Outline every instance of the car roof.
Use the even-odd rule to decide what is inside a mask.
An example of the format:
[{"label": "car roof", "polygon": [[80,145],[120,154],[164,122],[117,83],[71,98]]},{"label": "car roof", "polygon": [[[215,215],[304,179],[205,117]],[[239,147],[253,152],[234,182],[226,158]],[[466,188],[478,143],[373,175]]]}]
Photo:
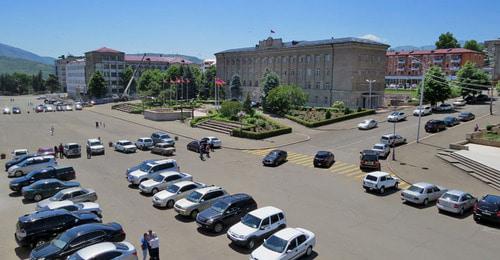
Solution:
[{"label": "car roof", "polygon": [[374,155],[378,154],[378,152],[370,149],[366,149],[368,150],[363,150],[361,153],[361,154],[366,155]]},{"label": "car roof", "polygon": [[276,149],[271,151],[270,152],[270,153],[279,152],[286,152],[283,150]]},{"label": "car roof", "polygon": [[58,179],[52,178],[48,179],[42,179],[35,182],[32,184],[46,183],[61,182],[63,182]]},{"label": "car roof", "polygon": [[96,142],[96,141],[100,142],[100,140],[95,138],[90,139],[86,140],[89,142]]},{"label": "car roof", "polygon": [[27,222],[45,218],[57,215],[67,214],[68,212],[67,210],[63,209],[53,209],[55,210],[42,211],[36,212],[22,216],[18,219],[22,222]]},{"label": "car roof", "polygon": [[89,259],[97,255],[110,251],[115,250],[116,248],[115,244],[111,242],[100,242],[102,243],[95,244],[84,248],[77,251],[77,254],[83,259]]},{"label": "car roof", "polygon": [[107,224],[101,223],[92,223],[80,225],[72,228],[66,231],[65,233],[69,233],[70,235],[74,237],[89,233],[90,232],[98,230],[109,230],[114,228],[114,224],[120,224],[113,222]]},{"label": "car roof", "polygon": [[53,201],[49,203],[48,204],[47,206],[52,209],[55,208],[57,208],[72,205],[74,204],[74,202],[70,200],[64,200],[60,201]]},{"label": "car roof", "polygon": [[445,193],[458,196],[462,196],[462,195],[466,194],[466,192],[459,190],[450,190]]},{"label": "car roof", "polygon": [[316,155],[317,154],[318,155],[331,154],[331,152],[329,151],[317,151]]},{"label": "car roof", "polygon": [[387,144],[377,143],[375,144],[373,145],[375,146],[389,146]]},{"label": "car roof", "polygon": [[211,191],[216,190],[224,190],[221,187],[217,186],[206,186],[208,187],[203,187],[199,189],[195,190],[198,191],[200,193],[205,194]]},{"label": "car roof", "polygon": [[424,188],[431,186],[435,186],[436,185],[424,182],[420,182],[418,183],[414,183],[413,186],[415,186],[419,187]]},{"label": "car roof", "polygon": [[69,188],[61,190],[60,192],[66,194],[75,192],[81,190],[87,190],[81,187],[71,187],[73,188]]},{"label": "car roof", "polygon": [[123,140],[119,140],[117,141],[122,143],[125,142],[131,142],[131,141],[124,139]]},{"label": "car roof", "polygon": [[175,185],[179,187],[183,187],[187,185],[193,184],[197,184],[195,182],[191,181],[182,181],[174,183]]},{"label": "car roof", "polygon": [[303,232],[295,228],[288,227],[286,228],[281,230],[275,233],[274,236],[278,237],[284,240],[288,241],[298,236],[299,235],[304,234]]},{"label": "car roof", "polygon": [[262,207],[252,211],[252,212],[249,213],[254,216],[262,219],[262,218],[279,213],[283,213],[283,211],[282,210],[272,206],[265,206],[267,207]]},{"label": "car roof", "polygon": [[183,175],[178,172],[174,171],[165,171],[167,172],[163,172],[159,174],[164,177],[175,175]]},{"label": "car roof", "polygon": [[249,195],[244,193],[236,193],[238,194],[234,194],[221,199],[221,201],[223,201],[229,204],[231,204],[240,201],[249,199],[253,198]]},{"label": "car roof", "polygon": [[150,164],[153,166],[161,164],[163,164],[171,162],[176,162],[176,160],[174,159],[161,159],[163,160],[158,160],[150,162],[147,163]]},{"label": "car roof", "polygon": [[69,146],[70,145],[80,145],[77,143],[68,143],[64,144]]},{"label": "car roof", "polygon": [[391,175],[389,173],[380,171],[373,171],[375,172],[371,172],[366,175],[369,175],[374,176],[378,178],[379,177]]},{"label": "car roof", "polygon": [[149,137],[141,137],[137,139],[139,139],[146,140],[144,139],[149,140],[153,140]]},{"label": "car roof", "polygon": [[487,197],[489,198],[493,198],[497,200],[499,203],[500,201],[500,196],[496,195],[488,194],[484,196],[483,199]]}]

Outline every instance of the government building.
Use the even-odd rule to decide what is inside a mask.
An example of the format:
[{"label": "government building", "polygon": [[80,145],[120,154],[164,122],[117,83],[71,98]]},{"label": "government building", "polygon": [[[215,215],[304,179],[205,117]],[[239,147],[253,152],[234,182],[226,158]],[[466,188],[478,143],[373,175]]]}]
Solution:
[{"label": "government building", "polygon": [[[233,75],[239,75],[241,80],[243,97],[249,92],[253,100],[259,100],[261,95],[261,82],[263,75],[267,70],[272,71],[279,75],[281,84],[298,85],[309,95],[308,106],[330,106],[337,100],[343,101],[350,108],[369,107],[370,89],[367,80],[374,81],[371,91],[372,107],[381,106],[383,101],[385,68],[386,68],[386,52],[389,45],[369,40],[351,37],[313,41],[298,41],[284,42],[280,39],[269,37],[253,47],[226,50],[216,53],[217,77],[229,83]],[[231,93],[227,85],[224,93]],[[225,98],[230,98],[227,94]]]}]

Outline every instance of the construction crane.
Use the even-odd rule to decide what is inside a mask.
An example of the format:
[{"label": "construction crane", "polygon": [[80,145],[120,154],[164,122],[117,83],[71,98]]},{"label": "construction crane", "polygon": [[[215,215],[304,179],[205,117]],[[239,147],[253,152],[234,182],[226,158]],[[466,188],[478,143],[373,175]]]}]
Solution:
[{"label": "construction crane", "polygon": [[145,58],[147,54],[145,53],[141,59],[140,63],[139,64],[134,70],[132,75],[129,81],[122,94],[122,99],[126,99],[127,101],[129,98],[129,92],[131,84],[134,79],[137,72],[141,66],[143,64],[144,60],[150,61],[150,58]]}]

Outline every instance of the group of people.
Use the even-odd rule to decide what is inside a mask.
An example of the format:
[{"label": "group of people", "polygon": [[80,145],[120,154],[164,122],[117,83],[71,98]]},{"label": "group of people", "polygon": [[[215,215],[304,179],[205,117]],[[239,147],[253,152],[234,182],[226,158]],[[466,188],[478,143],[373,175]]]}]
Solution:
[{"label": "group of people", "polygon": [[102,127],[105,128],[105,123],[104,123],[101,121],[96,121],[95,124],[96,128]]},{"label": "group of people", "polygon": [[147,259],[148,252],[150,256],[150,260],[158,260],[160,259],[159,254],[159,239],[156,233],[149,229],[148,233],[144,233],[143,237],[140,238],[142,253],[143,251],[143,260]]},{"label": "group of people", "polygon": [[59,155],[59,158],[63,159],[64,157],[64,148],[62,143],[60,143],[59,146],[55,145],[54,148],[54,155],[56,159]]},{"label": "group of people", "polygon": [[205,160],[204,156],[202,155],[206,154],[208,159],[209,157],[210,159],[210,151],[214,152],[214,148],[213,144],[204,140],[199,142],[199,150],[200,158],[201,160]]}]

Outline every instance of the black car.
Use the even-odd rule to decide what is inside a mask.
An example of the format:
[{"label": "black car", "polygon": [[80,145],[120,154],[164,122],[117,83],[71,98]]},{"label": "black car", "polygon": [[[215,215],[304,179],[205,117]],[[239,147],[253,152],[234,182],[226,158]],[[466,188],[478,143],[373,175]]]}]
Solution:
[{"label": "black car", "polygon": [[115,222],[112,222],[107,224],[87,224],[74,227],[60,234],[49,243],[44,244],[37,247],[31,252],[30,259],[66,259],[66,257],[83,248],[92,245],[103,242],[120,242],[125,240],[126,235],[121,225]]},{"label": "black car", "polygon": [[5,163],[5,169],[6,171],[12,166],[22,162],[27,159],[38,156],[38,154],[34,154],[36,153],[32,154],[28,154],[20,156],[16,159],[14,159],[10,160]]},{"label": "black car", "polygon": [[208,229],[216,233],[220,233],[223,229],[236,223],[247,213],[256,209],[257,209],[257,204],[251,196],[246,194],[241,193],[239,194],[235,194],[218,200],[209,208],[199,213],[196,218],[196,221],[199,226],[203,228]]},{"label": "black car", "polygon": [[64,109],[63,105],[58,104],[56,107],[56,111],[64,111]]},{"label": "black car", "polygon": [[95,223],[100,223],[101,219],[97,215],[90,213],[70,212],[63,209],[56,209],[58,210],[42,211],[24,215],[19,217],[16,228],[15,239],[18,245],[24,247],[28,246],[33,247],[38,246],[48,241],[58,234],[68,229],[82,224]]},{"label": "black car", "polygon": [[287,158],[287,152],[282,150],[272,150],[269,154],[264,157],[263,161],[262,161],[264,166],[277,166],[282,163],[286,162]]},{"label": "black car", "polygon": [[481,199],[476,202],[473,209],[473,217],[476,222],[483,220],[485,220],[493,222],[500,223],[500,196],[488,194]]},{"label": "black car", "polygon": [[199,153],[200,147],[200,143],[202,142],[195,140],[190,142],[187,145],[187,150]]},{"label": "black car", "polygon": [[44,179],[48,179],[53,178],[63,180],[70,180],[75,178],[75,172],[72,166],[55,166],[53,167],[48,167],[43,169],[31,171],[27,175],[11,180],[9,186],[11,190],[16,191],[21,191],[22,187],[27,186],[39,180]]},{"label": "black car", "polygon": [[448,116],[443,119],[444,122],[447,127],[450,127],[460,124],[460,122],[458,118],[452,116]]},{"label": "black car", "polygon": [[478,94],[480,95],[476,96],[476,102],[485,102],[490,101],[491,98],[487,95],[483,94]]},{"label": "black car", "polygon": [[430,120],[426,122],[425,127],[426,132],[439,132],[443,130],[446,130],[446,125],[444,121],[442,120]]},{"label": "black car", "polygon": [[364,150],[361,152],[360,159],[360,169],[363,170],[367,169],[376,170],[380,171],[381,169],[381,165],[380,165],[378,152],[373,150]]},{"label": "black car", "polygon": [[21,109],[18,107],[13,107],[12,109],[12,113],[15,114],[21,114]]},{"label": "black car", "polygon": [[313,162],[314,167],[330,167],[334,164],[335,160],[334,155],[332,152],[326,151],[318,151],[315,156]]},{"label": "black car", "polygon": [[458,116],[459,120],[462,121],[469,121],[475,119],[475,115],[473,113],[469,112],[461,112]]}]

